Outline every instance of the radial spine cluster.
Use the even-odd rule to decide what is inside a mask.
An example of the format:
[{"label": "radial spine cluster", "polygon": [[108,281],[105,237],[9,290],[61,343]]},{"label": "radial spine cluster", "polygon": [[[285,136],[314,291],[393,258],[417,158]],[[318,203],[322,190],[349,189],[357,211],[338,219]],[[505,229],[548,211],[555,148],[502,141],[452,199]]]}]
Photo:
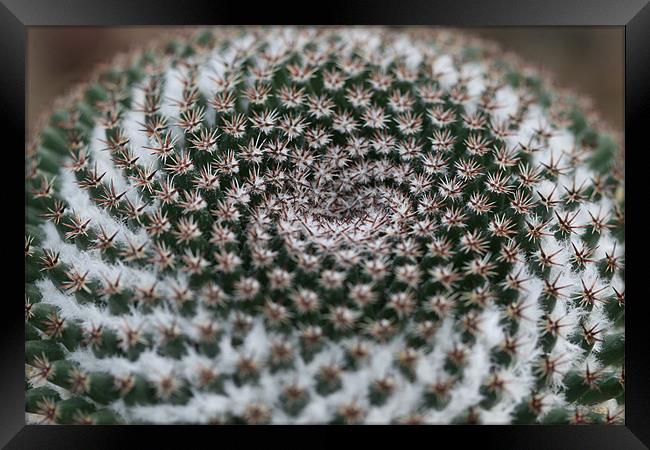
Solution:
[{"label": "radial spine cluster", "polygon": [[26,419],[41,423],[617,423],[624,418],[624,207],[622,170],[617,161],[618,145],[576,98],[550,87],[542,77],[487,43],[445,30],[398,31],[379,28],[281,28],[232,30],[216,28],[124,55],[98,70],[90,80],[56,104],[26,152]]}]

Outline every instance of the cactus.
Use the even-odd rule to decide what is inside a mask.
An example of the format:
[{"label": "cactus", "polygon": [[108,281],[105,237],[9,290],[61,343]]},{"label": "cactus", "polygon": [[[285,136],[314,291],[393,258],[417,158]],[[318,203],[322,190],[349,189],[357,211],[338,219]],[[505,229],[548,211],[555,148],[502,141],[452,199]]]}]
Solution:
[{"label": "cactus", "polygon": [[583,101],[490,44],[449,30],[395,30],[379,28],[272,28],[202,30],[120,56],[56,103],[26,149],[25,326],[27,420],[40,423],[490,423],[621,423],[624,405],[624,195],[618,142]]}]

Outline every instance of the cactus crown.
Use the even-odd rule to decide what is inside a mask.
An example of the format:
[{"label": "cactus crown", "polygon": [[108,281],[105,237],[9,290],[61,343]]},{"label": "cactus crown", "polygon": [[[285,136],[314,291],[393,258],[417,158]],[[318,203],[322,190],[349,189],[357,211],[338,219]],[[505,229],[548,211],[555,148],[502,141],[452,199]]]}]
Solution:
[{"label": "cactus crown", "polygon": [[574,98],[552,88],[535,73],[486,44],[448,31],[405,32],[382,29],[300,29],[206,30],[163,46],[123,55],[57,106],[26,153],[26,379],[28,419],[61,423],[157,422],[300,423],[451,423],[617,422],[623,416],[623,180],[612,161],[616,145]]}]

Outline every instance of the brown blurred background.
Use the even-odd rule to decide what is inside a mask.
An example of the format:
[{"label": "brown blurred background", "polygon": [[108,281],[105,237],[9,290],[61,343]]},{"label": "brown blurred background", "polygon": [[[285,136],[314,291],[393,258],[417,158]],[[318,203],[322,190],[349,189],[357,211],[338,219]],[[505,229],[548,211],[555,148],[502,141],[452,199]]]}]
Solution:
[{"label": "brown blurred background", "polygon": [[[495,27],[491,28],[466,28],[465,31],[496,41],[506,50],[515,52],[526,61],[552,74],[559,84],[592,98],[599,113],[614,129],[622,131],[623,122],[624,80],[624,31],[622,27]],[[68,87],[80,80],[98,63],[105,61],[118,52],[125,51],[149,40],[182,30],[182,27],[28,27],[27,82],[27,126],[30,131],[42,110]]]}]

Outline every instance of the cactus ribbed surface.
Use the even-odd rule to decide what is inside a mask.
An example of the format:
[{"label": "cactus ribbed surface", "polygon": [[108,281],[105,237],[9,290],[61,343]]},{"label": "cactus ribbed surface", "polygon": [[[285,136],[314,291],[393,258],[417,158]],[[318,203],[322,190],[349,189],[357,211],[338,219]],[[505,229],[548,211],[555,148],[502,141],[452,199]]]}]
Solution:
[{"label": "cactus ribbed surface", "polygon": [[622,423],[624,402],[624,197],[618,143],[574,95],[554,88],[542,77],[490,45],[447,30],[395,30],[379,28],[279,28],[234,30],[215,28],[120,56],[56,105],[26,151],[26,409],[29,422],[74,423]]}]

